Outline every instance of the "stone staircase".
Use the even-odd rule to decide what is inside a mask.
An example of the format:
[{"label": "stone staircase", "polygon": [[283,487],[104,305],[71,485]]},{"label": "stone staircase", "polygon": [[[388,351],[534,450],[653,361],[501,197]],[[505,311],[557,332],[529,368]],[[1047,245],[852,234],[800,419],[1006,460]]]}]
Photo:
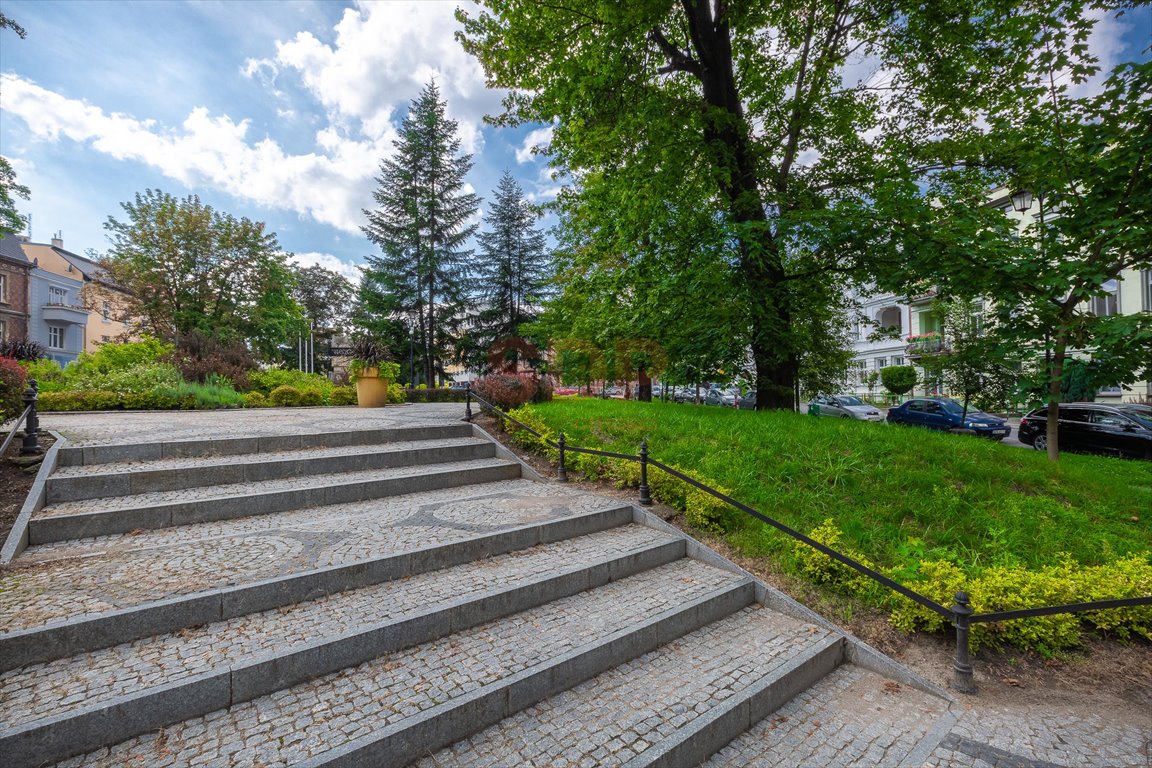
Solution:
[{"label": "stone staircase", "polygon": [[921,764],[953,722],[947,697],[638,508],[614,499],[532,479],[471,425],[449,422],[427,426],[62,448],[45,487],[45,505],[28,523],[29,546],[0,577],[0,766],[50,765],[243,766],[676,765]]}]

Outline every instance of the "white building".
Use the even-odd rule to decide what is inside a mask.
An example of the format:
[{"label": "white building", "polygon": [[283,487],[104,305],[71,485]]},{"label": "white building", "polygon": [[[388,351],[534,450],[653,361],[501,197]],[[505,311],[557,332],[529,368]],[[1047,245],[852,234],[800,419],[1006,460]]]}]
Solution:
[{"label": "white building", "polygon": [[[940,320],[931,309],[935,293],[913,297],[899,297],[893,294],[860,295],[856,297],[864,322],[857,324],[853,347],[855,355],[848,383],[854,393],[862,396],[869,395],[869,374],[891,365],[915,364],[920,353],[936,342],[932,338],[916,341],[914,337],[942,333]],[[1104,283],[1109,295],[1094,298],[1080,307],[1081,311],[1101,316],[1152,312],[1152,270],[1123,270],[1118,279]],[[1127,386],[1111,386],[1099,390],[1096,399],[1100,402],[1128,402],[1152,400],[1152,381],[1140,381]],[[1008,188],[999,188],[990,195],[990,206],[1004,210],[1006,215],[1018,221],[1021,230],[1040,218],[1041,202],[1034,198],[1029,209],[1022,214],[1014,210]],[[918,384],[911,394],[936,394],[939,386]],[[879,329],[899,329],[898,337],[876,340]],[[889,394],[877,380],[872,392],[879,398]],[[1091,350],[1070,350],[1071,357],[1087,357]],[[987,306],[981,301],[973,310],[981,313]],[[919,369],[921,383],[924,379],[923,369]],[[1044,211],[1047,217],[1054,216],[1052,211]]]}]

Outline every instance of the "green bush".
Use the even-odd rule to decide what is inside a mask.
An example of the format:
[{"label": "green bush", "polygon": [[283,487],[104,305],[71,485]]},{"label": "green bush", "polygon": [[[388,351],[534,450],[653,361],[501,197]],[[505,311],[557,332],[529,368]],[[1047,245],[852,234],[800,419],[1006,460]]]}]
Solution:
[{"label": "green bush", "polygon": [[173,387],[157,387],[154,393],[159,396],[172,399],[177,403],[177,407],[183,409],[208,409],[241,407],[245,404],[244,396],[229,387],[188,382],[183,382]]},{"label": "green bush", "polygon": [[24,408],[23,394],[26,386],[27,374],[25,370],[14,358],[6,357],[0,357],[0,424],[17,417],[23,412]]},{"label": "green bush", "polygon": [[465,391],[457,389],[431,389],[420,387],[405,389],[407,402],[420,403],[465,402]]},{"label": "green bush", "polygon": [[388,394],[388,404],[404,404],[406,401],[406,390],[400,385],[393,382],[389,387]]},{"label": "green bush", "polygon": [[898,396],[902,395],[912,390],[916,384],[918,376],[914,366],[888,366],[880,370],[882,384],[888,391]]},{"label": "green bush", "polygon": [[302,394],[300,390],[293,386],[289,385],[280,385],[273,389],[269,395],[269,400],[273,405],[281,407],[293,407],[301,405]]},{"label": "green bush", "polygon": [[169,363],[150,363],[144,362],[120,369],[100,370],[92,367],[72,369],[72,365],[65,369],[64,374],[68,389],[77,390],[107,390],[125,393],[143,393],[161,389],[168,389],[180,386],[184,381],[179,371]]},{"label": "green bush", "polygon": [[63,370],[57,362],[49,357],[29,362],[22,362],[21,364],[27,372],[29,379],[36,379],[40,393],[61,391],[68,389]]},{"label": "green bush", "polygon": [[288,386],[301,390],[308,388],[319,389],[326,397],[334,387],[333,383],[326,377],[320,374],[307,373],[292,369],[272,368],[273,369],[249,372],[248,377],[249,384],[252,390],[268,395],[276,388],[282,386]]},{"label": "green bush", "polygon": [[319,389],[314,387],[308,387],[300,390],[300,393],[298,405],[303,406],[321,406],[325,404],[325,393]]},{"label": "green bush", "polygon": [[269,405],[267,397],[262,393],[258,391],[251,391],[244,395],[246,407],[255,408],[262,407],[266,407]]},{"label": "green bush", "polygon": [[90,390],[80,391],[50,392],[42,393],[39,397],[38,410],[45,411],[81,411],[114,410],[123,407],[123,398],[119,393],[112,391]]},{"label": "green bush", "polygon": [[329,397],[329,404],[333,406],[348,406],[357,404],[357,398],[355,388],[351,386],[341,386],[333,388]]},{"label": "green bush", "polygon": [[74,364],[78,372],[107,373],[159,362],[161,358],[173,351],[174,347],[151,337],[146,337],[137,342],[115,343],[104,343],[94,353],[82,352]]}]

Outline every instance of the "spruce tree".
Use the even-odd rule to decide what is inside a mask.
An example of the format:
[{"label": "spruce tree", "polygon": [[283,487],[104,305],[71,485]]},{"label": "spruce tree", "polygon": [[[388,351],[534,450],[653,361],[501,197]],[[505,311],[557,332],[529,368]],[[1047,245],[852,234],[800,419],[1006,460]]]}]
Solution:
[{"label": "spruce tree", "polygon": [[477,227],[469,223],[479,208],[479,197],[464,190],[465,176],[473,165],[471,155],[461,154],[456,122],[448,119],[436,83],[431,81],[412,103],[395,142],[396,154],[381,161],[378,187],[373,196],[378,208],[364,211],[369,223],[362,230],[381,251],[381,256],[367,256],[366,285],[374,286],[395,317],[412,317],[424,381],[431,386],[443,369],[443,360],[465,310],[471,285],[470,265],[472,251],[463,247]]},{"label": "spruce tree", "polygon": [[482,365],[488,353],[495,345],[518,336],[521,325],[534,320],[548,278],[549,260],[544,233],[534,226],[540,215],[525,198],[521,188],[506,169],[496,189],[492,206],[485,217],[486,231],[479,234],[480,256],[477,267],[481,286],[482,308],[478,316],[475,348],[480,360],[473,361]]}]

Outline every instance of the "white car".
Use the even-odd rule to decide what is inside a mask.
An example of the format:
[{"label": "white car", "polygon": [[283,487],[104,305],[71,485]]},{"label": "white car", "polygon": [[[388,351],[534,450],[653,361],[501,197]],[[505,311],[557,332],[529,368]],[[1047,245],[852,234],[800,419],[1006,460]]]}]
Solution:
[{"label": "white car", "polygon": [[808,413],[814,415],[839,417],[878,422],[883,420],[883,416],[878,409],[865,403],[855,396],[847,395],[835,395],[831,396],[821,396],[816,398],[808,404]]}]

